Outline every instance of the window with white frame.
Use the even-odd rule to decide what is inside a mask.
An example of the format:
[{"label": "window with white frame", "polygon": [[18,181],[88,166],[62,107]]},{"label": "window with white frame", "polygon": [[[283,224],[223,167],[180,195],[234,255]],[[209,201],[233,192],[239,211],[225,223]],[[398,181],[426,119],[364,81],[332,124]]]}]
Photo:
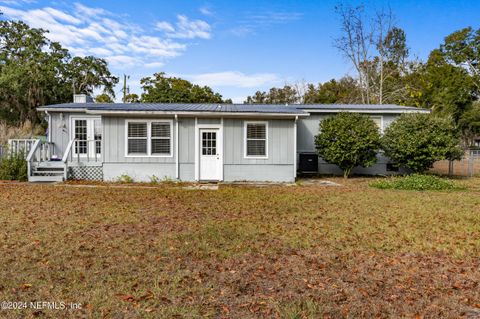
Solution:
[{"label": "window with white frame", "polygon": [[169,155],[171,148],[171,130],[170,123],[166,122],[151,122],[151,155]]},{"label": "window with white frame", "polygon": [[138,121],[127,121],[127,155],[132,156],[171,156],[172,136],[172,121]]},{"label": "window with white frame", "polygon": [[269,155],[267,153],[268,145],[268,122],[245,122],[245,157],[258,158],[265,158]]},{"label": "window with white frame", "polygon": [[380,132],[383,132],[382,122],[383,122],[382,116],[370,116],[370,118],[374,121],[378,128]]}]

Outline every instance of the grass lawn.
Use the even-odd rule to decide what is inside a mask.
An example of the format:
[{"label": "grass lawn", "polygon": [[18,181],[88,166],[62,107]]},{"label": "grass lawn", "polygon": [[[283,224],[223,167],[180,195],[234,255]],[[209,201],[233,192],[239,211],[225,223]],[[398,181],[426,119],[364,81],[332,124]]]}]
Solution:
[{"label": "grass lawn", "polygon": [[6,183],[0,185],[0,301],[26,301],[73,302],[82,304],[81,310],[0,310],[0,317],[14,317],[175,318],[296,318],[381,317],[454,318],[480,315],[480,178],[461,182],[467,189],[447,192],[431,191],[425,192],[382,190],[367,187],[371,179],[330,179],[343,185],[335,188],[308,184],[266,187],[223,186],[218,190],[186,190],[179,186],[161,186],[154,188],[73,187]]}]

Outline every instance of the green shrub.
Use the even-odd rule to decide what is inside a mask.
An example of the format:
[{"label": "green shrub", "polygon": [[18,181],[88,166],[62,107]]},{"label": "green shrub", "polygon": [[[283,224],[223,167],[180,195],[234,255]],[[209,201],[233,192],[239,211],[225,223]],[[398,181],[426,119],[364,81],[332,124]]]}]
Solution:
[{"label": "green shrub", "polygon": [[9,155],[2,159],[0,159],[0,180],[8,180],[27,181],[28,177],[27,163],[24,157],[24,153],[18,153],[16,154]]},{"label": "green shrub", "polygon": [[121,183],[132,183],[134,182],[133,178],[126,174],[123,174],[118,177],[117,181]]},{"label": "green shrub", "polygon": [[315,141],[317,152],[327,163],[334,164],[343,170],[345,179],[349,176],[353,168],[357,166],[368,167],[373,165],[377,160],[376,156],[380,146],[380,136],[377,125],[367,116],[356,113],[341,112],[334,116],[328,118],[321,121],[319,128],[319,134],[315,137]]},{"label": "green shrub", "polygon": [[156,175],[152,175],[151,177],[150,175],[150,183],[153,184],[157,184],[161,181],[160,180]]},{"label": "green shrub", "polygon": [[385,155],[395,162],[411,170],[416,173],[421,173],[426,171],[431,168],[434,162],[447,159],[458,159],[462,157],[463,152],[458,146],[460,142],[458,131],[450,119],[436,117],[429,114],[414,113],[410,114],[403,114],[397,119],[385,130],[385,134],[382,138],[382,147],[385,152]]},{"label": "green shrub", "polygon": [[414,190],[419,191],[433,190],[437,191],[446,190],[459,190],[464,188],[458,185],[457,185],[452,181],[446,179],[431,175],[427,175],[413,174],[414,175],[395,177],[391,177],[384,179],[379,179],[369,184],[372,187],[382,189]]}]

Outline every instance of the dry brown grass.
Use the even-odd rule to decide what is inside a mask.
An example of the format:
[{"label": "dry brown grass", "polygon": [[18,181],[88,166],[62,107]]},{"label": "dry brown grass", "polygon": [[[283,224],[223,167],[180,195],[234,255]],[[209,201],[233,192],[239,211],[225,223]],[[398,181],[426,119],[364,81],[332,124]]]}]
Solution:
[{"label": "dry brown grass", "polygon": [[5,145],[9,139],[18,139],[29,138],[34,135],[40,135],[44,134],[44,130],[39,126],[35,126],[28,120],[19,126],[13,126],[9,125],[5,122],[0,121],[0,145]]},{"label": "dry brown grass", "polygon": [[64,301],[82,303],[82,310],[68,311],[40,310],[0,311],[2,317],[33,317],[158,318],[244,318],[395,317],[456,318],[473,314],[480,308],[480,179],[462,181],[469,189],[462,191],[436,192],[388,191],[368,188],[366,179],[335,179],[342,187],[305,186],[256,188],[245,186],[223,186],[217,191],[196,191],[170,185],[153,188],[110,188],[56,187],[48,185],[0,184],[0,301]]}]

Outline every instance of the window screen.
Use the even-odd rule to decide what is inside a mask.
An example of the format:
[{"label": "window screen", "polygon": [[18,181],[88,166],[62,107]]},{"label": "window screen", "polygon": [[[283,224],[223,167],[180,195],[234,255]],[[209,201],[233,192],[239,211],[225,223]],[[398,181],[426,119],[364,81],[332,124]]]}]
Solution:
[{"label": "window screen", "polygon": [[267,128],[265,123],[247,123],[246,130],[246,155],[254,157],[258,156],[259,157],[266,157],[267,137]]},{"label": "window screen", "polygon": [[128,125],[128,154],[147,154],[147,123],[139,122],[129,122]]}]

